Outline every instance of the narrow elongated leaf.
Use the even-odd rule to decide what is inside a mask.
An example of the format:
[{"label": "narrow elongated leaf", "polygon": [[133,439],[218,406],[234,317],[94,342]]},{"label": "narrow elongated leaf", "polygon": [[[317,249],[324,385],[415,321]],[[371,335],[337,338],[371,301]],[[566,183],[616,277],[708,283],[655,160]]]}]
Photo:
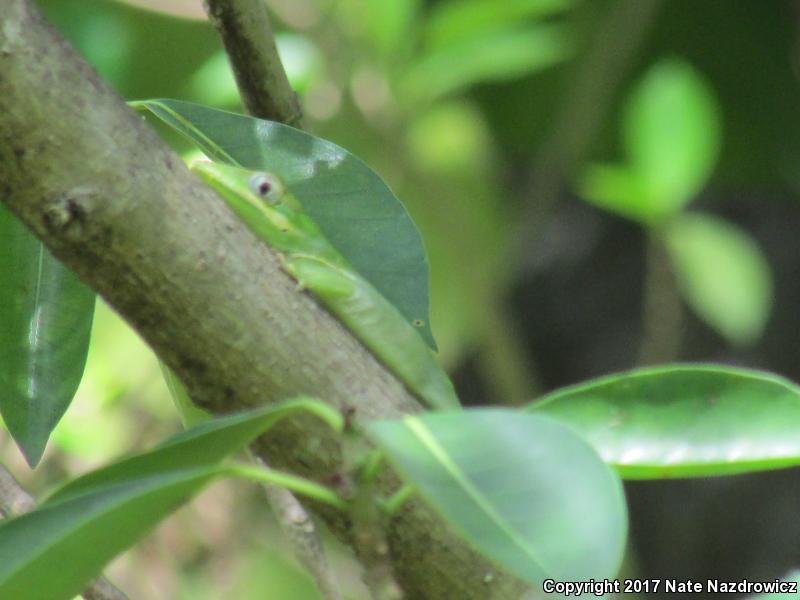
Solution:
[{"label": "narrow elongated leaf", "polygon": [[42,244],[4,207],[0,206],[0,337],[0,411],[8,429],[22,451],[29,465],[35,466],[41,457],[51,432],[68,407],[81,380],[87,355],[95,300],[94,292],[81,283],[74,274],[53,257]]},{"label": "narrow elongated leaf", "polygon": [[333,428],[341,428],[341,416],[335,410],[316,400],[303,397],[245,412],[229,415],[204,422],[168,439],[148,452],[125,459],[76,479],[62,487],[47,499],[47,503],[59,502],[91,491],[134,479],[158,474],[173,470],[197,468],[213,464],[240,450],[282,418],[300,412],[309,412],[323,419]]},{"label": "narrow elongated leaf", "polygon": [[436,349],[429,323],[428,308],[428,262],[419,232],[403,206],[379,176],[359,159],[337,145],[285,125],[182,101],[159,99],[131,103],[136,109],[146,109],[197,144],[204,153],[215,160],[248,168],[275,172],[287,185],[329,240],[365,278],[369,280],[419,331],[428,344]]},{"label": "narrow elongated leaf", "polygon": [[70,600],[116,555],[144,536],[161,520],[186,501],[214,478],[225,471],[219,466],[198,469],[171,471],[97,490],[87,495],[52,505],[47,504],[31,513],[0,523],[0,598],[23,598],[27,600]]},{"label": "narrow elongated leaf", "polygon": [[708,215],[689,213],[676,218],[664,231],[670,258],[681,290],[688,303],[700,317],[734,344],[745,345],[756,341],[760,336],[768,320],[772,303],[772,282],[770,268],[758,245],[747,232],[721,219]]},{"label": "narrow elongated leaf", "polygon": [[797,425],[800,421],[800,388],[788,380],[763,372],[709,365],[677,365],[637,370],[594,380],[548,394],[529,406],[531,412],[556,418],[568,425],[590,442],[601,456],[625,478],[635,479],[709,476],[781,468],[800,464],[800,438],[797,434]]},{"label": "narrow elongated leaf", "polygon": [[626,510],[620,482],[583,440],[555,420],[510,410],[482,409],[455,414],[441,413],[408,417],[400,421],[372,422],[368,431],[403,476],[417,488],[420,494],[476,548],[503,568],[526,581],[536,584],[549,577],[562,580],[583,580],[612,577],[620,565],[626,537]]},{"label": "narrow elongated leaf", "polygon": [[123,460],[85,475],[65,485],[31,513],[0,523],[0,598],[18,598],[52,600],[72,598],[111,558],[137,541],[162,519],[215,478],[233,472],[218,464],[226,457],[240,450],[282,417],[302,411],[309,411],[337,428],[341,428],[341,417],[336,411],[319,402],[304,398],[210,421],[170,438],[152,450]]}]

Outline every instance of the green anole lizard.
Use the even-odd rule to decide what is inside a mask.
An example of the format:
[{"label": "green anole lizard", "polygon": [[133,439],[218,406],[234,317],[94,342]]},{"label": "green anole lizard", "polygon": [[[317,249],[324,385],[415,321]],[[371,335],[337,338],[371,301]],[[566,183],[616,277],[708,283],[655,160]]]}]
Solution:
[{"label": "green anole lizard", "polygon": [[391,303],[351,267],[343,256],[329,243],[313,220],[304,213],[300,204],[274,175],[211,162],[201,161],[189,167],[206,182],[261,241],[279,253],[283,269],[296,280],[301,288],[308,290],[336,317],[391,371],[428,407],[437,410],[456,409],[460,406],[450,381],[419,334]]}]

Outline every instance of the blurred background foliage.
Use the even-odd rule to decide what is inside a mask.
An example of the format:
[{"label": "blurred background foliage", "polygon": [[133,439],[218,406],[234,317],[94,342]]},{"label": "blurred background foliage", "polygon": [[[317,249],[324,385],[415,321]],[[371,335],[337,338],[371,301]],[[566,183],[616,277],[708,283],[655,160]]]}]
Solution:
[{"label": "blurred background foliage", "polygon": [[[304,109],[306,129],[346,147],[380,173],[406,205],[422,231],[432,266],[432,322],[444,364],[453,372],[462,398],[469,404],[514,404],[559,386],[647,362],[705,360],[765,368],[800,381],[800,209],[798,76],[800,8],[794,1],[732,2],[725,0],[270,0],[281,56]],[[795,509],[800,477],[795,470],[761,475],[689,482],[636,483],[628,487],[632,519],[631,572],[643,577],[777,577],[800,563],[800,526]],[[135,598],[316,598],[309,582],[283,550],[277,530],[264,515],[258,491],[238,482],[216,485],[162,526],[145,544],[116,561],[108,573]],[[220,45],[197,0],[37,0],[47,17],[127,100],[172,97],[240,111],[236,88]],[[180,427],[151,351],[106,306],[99,302],[85,378],[36,475],[29,474],[9,437],[0,435],[0,456],[34,493],[135,447],[147,446]],[[349,575],[352,597],[360,597],[356,572],[341,547],[333,558]]]}]

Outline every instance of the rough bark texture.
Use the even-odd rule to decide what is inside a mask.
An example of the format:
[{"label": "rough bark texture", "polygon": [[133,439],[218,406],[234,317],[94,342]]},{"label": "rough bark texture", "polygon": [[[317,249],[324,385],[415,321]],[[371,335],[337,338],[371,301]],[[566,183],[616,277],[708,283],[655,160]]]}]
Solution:
[{"label": "rough bark texture", "polygon": [[[71,49],[26,0],[5,0],[0,15],[0,197],[57,256],[127,319],[186,384],[190,395],[213,412],[227,412],[304,393],[321,398],[337,406],[351,406],[359,420],[394,417],[420,409],[413,397],[357,341],[280,270],[277,257],[242,226],[209,189],[194,178],[180,161]],[[498,574],[416,501],[406,505],[390,527],[390,544],[400,582],[409,598],[517,598],[524,588],[516,581]],[[321,478],[338,466],[338,442],[322,427],[308,419],[291,422],[258,446],[271,465]],[[333,528],[347,538],[346,524],[335,515],[321,511]]]}]

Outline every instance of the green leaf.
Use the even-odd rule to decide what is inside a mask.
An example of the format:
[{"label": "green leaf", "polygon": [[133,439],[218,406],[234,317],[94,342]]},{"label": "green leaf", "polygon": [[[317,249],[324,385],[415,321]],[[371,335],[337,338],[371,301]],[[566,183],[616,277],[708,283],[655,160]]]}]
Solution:
[{"label": "green leaf", "polygon": [[51,255],[44,246],[4,207],[0,207],[0,278],[3,282],[0,286],[0,411],[9,431],[32,468],[39,462],[50,434],[68,407],[81,380],[87,355],[95,300],[94,292],[81,283],[76,276]]},{"label": "green leaf", "polygon": [[382,57],[389,58],[401,54],[410,46],[409,41],[414,32],[413,24],[419,13],[419,0],[358,0],[352,4],[353,10],[358,13],[354,17],[358,18],[358,24],[362,28]]},{"label": "green leaf", "polygon": [[0,597],[33,600],[70,600],[93,578],[97,576],[108,561],[146,535],[156,524],[186,501],[214,478],[225,471],[220,467],[173,471],[97,490],[88,495],[53,505],[47,504],[28,514],[0,523]]},{"label": "green leaf", "polygon": [[436,49],[425,55],[415,64],[410,67],[402,86],[404,92],[412,102],[429,101],[463,89],[480,82],[513,80],[545,69],[568,58],[572,50],[571,36],[564,25],[542,24],[525,27],[516,27],[493,31]]},{"label": "green leaf", "polygon": [[650,205],[644,200],[647,196],[646,184],[626,165],[611,165],[597,164],[588,166],[580,182],[578,192],[581,197],[593,204],[608,211],[641,223],[646,224],[652,220],[653,216]]},{"label": "green leaf", "polygon": [[236,468],[219,466],[219,462],[241,449],[281,418],[302,411],[310,411],[337,428],[341,428],[341,417],[338,412],[317,401],[301,398],[248,412],[223,417],[174,436],[152,450],[123,460],[88,474],[65,485],[34,511],[19,517],[0,523],[0,598],[25,598],[31,600],[47,600],[70,599],[117,554],[132,545],[161,520],[219,475],[238,474]]},{"label": "green leaf", "polygon": [[664,232],[669,255],[681,290],[688,303],[703,320],[737,346],[750,344],[760,337],[768,320],[772,303],[772,280],[769,266],[758,245],[747,232],[721,219],[708,215],[689,213],[681,216],[670,222]]},{"label": "green leaf", "polygon": [[503,568],[528,582],[539,585],[543,579],[580,580],[611,578],[619,568],[624,548],[627,527],[625,503],[620,482],[584,441],[555,420],[510,410],[480,409],[457,413],[432,413],[407,417],[401,421],[381,421],[370,424],[368,431],[402,475],[472,545]]},{"label": "green leaf", "polygon": [[274,172],[286,183],[330,241],[360,273],[374,285],[419,331],[430,347],[436,349],[428,318],[428,263],[419,233],[404,207],[378,175],[359,159],[337,145],[282,124],[175,100],[149,100],[132,103],[135,108],[148,110],[194,142],[211,158],[221,162]]},{"label": "green leaf", "polygon": [[647,187],[647,195],[640,200],[646,202],[653,220],[676,213],[702,189],[716,164],[720,143],[719,109],[712,91],[703,77],[684,61],[673,59],[662,61],[650,69],[635,90],[627,106],[624,118],[624,138],[631,169],[636,172]]},{"label": "green leaf", "polygon": [[47,503],[59,502],[82,495],[97,489],[138,478],[157,475],[166,471],[197,468],[211,465],[240,450],[282,418],[300,412],[308,412],[322,419],[334,429],[341,430],[341,414],[319,401],[303,397],[294,399],[250,411],[220,417],[200,424],[168,439],[147,453],[136,455],[90,473],[74,480],[59,489],[47,499]]},{"label": "green leaf", "polygon": [[510,26],[517,26],[523,20],[541,19],[566,10],[574,6],[574,0],[504,0],[500,2],[493,0],[452,0],[434,4],[425,23],[425,38],[429,48],[441,48],[458,43],[462,43],[472,38],[483,36],[490,32],[506,29]]},{"label": "green leaf", "polygon": [[650,69],[634,90],[627,104],[623,120],[624,139],[628,162],[623,165],[595,165],[588,168],[579,184],[581,196],[597,206],[648,226],[656,225],[677,214],[702,188],[710,176],[718,157],[721,132],[719,112],[713,93],[703,78],[688,63],[676,59],[662,61]]},{"label": "green leaf", "polygon": [[788,380],[762,372],[709,365],[677,365],[637,370],[597,379],[548,394],[528,407],[531,412],[556,418],[568,425],[590,442],[601,456],[625,478],[635,479],[713,476],[787,467],[800,464],[800,438],[797,434],[797,424],[800,420],[800,388]]}]

